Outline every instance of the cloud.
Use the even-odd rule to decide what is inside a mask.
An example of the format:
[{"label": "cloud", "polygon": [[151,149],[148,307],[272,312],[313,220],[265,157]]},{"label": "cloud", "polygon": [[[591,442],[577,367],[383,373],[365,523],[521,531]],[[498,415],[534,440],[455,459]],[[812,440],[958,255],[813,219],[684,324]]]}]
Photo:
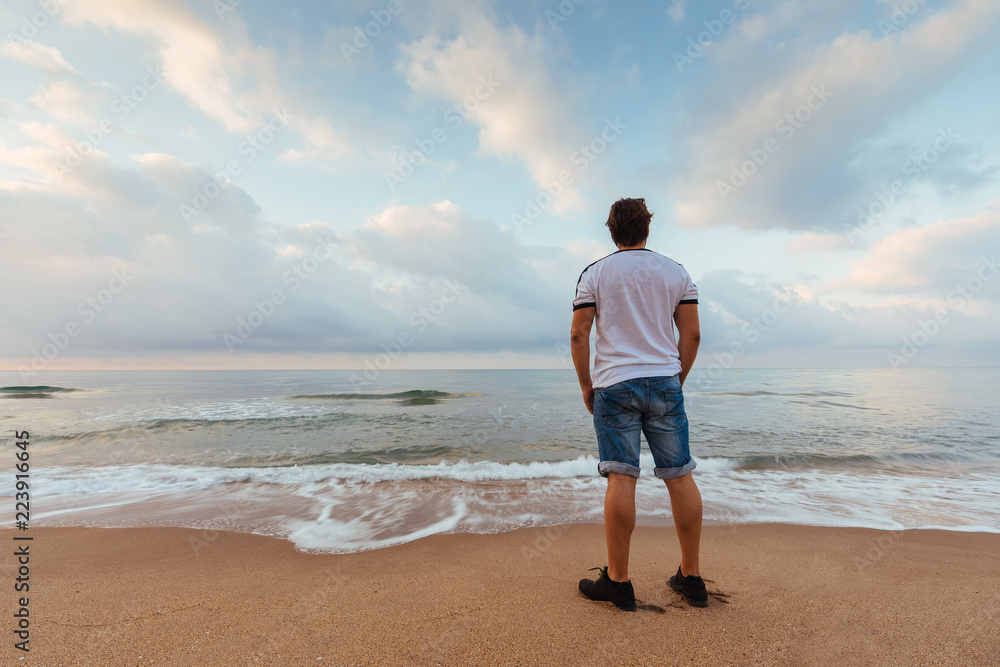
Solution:
[{"label": "cloud", "polygon": [[[252,43],[246,34],[245,25],[234,15],[225,24],[230,27],[225,37],[184,5],[166,0],[77,0],[66,7],[66,19],[77,24],[92,23],[106,29],[111,28],[134,34],[150,36],[156,41],[164,79],[171,88],[183,96],[198,110],[230,131],[245,134],[259,131],[278,109],[285,109],[290,94],[283,88],[273,53]],[[307,108],[288,108],[297,119],[296,130],[307,144],[308,148],[288,151],[284,159],[292,161],[311,159],[336,161],[351,153],[351,141],[320,114],[309,113]]]},{"label": "cloud", "polygon": [[80,123],[95,120],[96,116],[93,112],[87,110],[87,106],[92,106],[92,98],[70,82],[64,81],[57,81],[42,89],[28,100],[29,104],[44,111],[55,120],[72,123]]},{"label": "cloud", "polygon": [[298,149],[287,149],[278,157],[283,161],[291,163],[311,163],[325,165],[334,164],[353,153],[352,143],[346,136],[336,130],[326,119],[319,117],[303,117],[296,121],[297,129],[301,135],[307,139],[305,147]]},{"label": "cloud", "polygon": [[685,17],[686,0],[672,0],[671,5],[667,10],[668,15],[674,23],[680,23]]},{"label": "cloud", "polygon": [[755,276],[739,270],[726,269],[710,271],[697,280],[702,324],[704,354],[730,350],[735,342],[742,345],[748,353],[760,354],[784,349],[789,353],[837,344],[842,334],[851,327],[843,311],[820,302],[808,287],[777,283],[760,276]]},{"label": "cloud", "polygon": [[5,39],[0,46],[0,54],[48,72],[76,74],[81,74],[64,59],[59,49],[41,44],[32,40],[21,40],[17,42]]},{"label": "cloud", "polygon": [[808,232],[798,236],[791,241],[789,245],[789,250],[794,253],[801,253],[824,252],[835,250],[843,250],[851,247],[850,238],[845,234],[833,234]]},{"label": "cloud", "polygon": [[[773,16],[757,15],[744,18],[706,52],[708,67],[734,69],[735,75],[724,77],[709,76],[691,99],[684,117],[694,124],[684,129],[683,158],[674,171],[672,187],[678,194],[677,214],[681,224],[691,227],[734,224],[746,229],[786,228],[818,231],[840,228],[844,217],[870,198],[870,184],[897,179],[901,161],[882,170],[865,170],[862,158],[877,150],[871,143],[883,133],[964,64],[1000,25],[1000,6],[988,0],[966,0],[937,13],[927,6],[900,28],[881,36],[876,28],[839,34],[823,47],[783,32],[785,19],[777,7]],[[761,48],[768,39],[773,41],[766,51]]]},{"label": "cloud", "polygon": [[[711,271],[698,279],[702,341],[696,367],[705,369],[747,366],[812,368],[829,367],[890,367],[889,353],[899,353],[902,338],[910,337],[944,307],[938,302],[888,300],[863,306],[849,304],[820,296],[808,286],[783,283],[737,270]],[[1000,322],[995,309],[979,309],[949,304],[945,324],[939,325],[933,342],[911,366],[963,363],[986,365],[997,362],[995,350],[988,350]],[[696,391],[709,389],[712,384],[710,375],[700,376],[693,387]]]},{"label": "cloud", "polygon": [[947,293],[957,284],[965,283],[979,268],[985,259],[995,261],[995,250],[1000,248],[1000,200],[985,211],[976,215],[945,220],[915,228],[901,229],[886,236],[877,242],[866,257],[853,263],[853,270],[844,282],[844,286],[875,294],[919,294],[943,302]]},{"label": "cloud", "polygon": [[[966,76],[1000,21],[1000,8],[976,0],[923,5],[893,33],[858,24],[855,5],[811,0],[752,5],[679,77],[652,84],[671,65],[613,37],[628,21],[604,23],[595,43],[587,17],[563,31],[516,23],[525,13],[489,15],[490,3],[449,1],[416,13],[403,12],[354,66],[322,39],[324,21],[347,21],[348,31],[373,19],[364,3],[314,15],[233,11],[219,22],[209,6],[163,0],[79,0],[68,5],[58,30],[47,33],[70,55],[101,29],[115,42],[85,65],[117,72],[122,60],[162,70],[165,83],[157,98],[57,184],[53,167],[89,134],[91,100],[109,100],[119,86],[82,77],[56,49],[33,42],[2,54],[38,69],[19,98],[0,101],[0,239],[0,271],[10,288],[0,295],[0,356],[21,363],[71,320],[85,325],[59,359],[160,365],[164,359],[225,358],[234,366],[337,357],[340,365],[372,359],[404,333],[413,338],[405,352],[446,366],[452,354],[475,360],[564,357],[574,284],[583,267],[611,251],[602,222],[608,203],[586,207],[590,192],[634,189],[634,165],[665,154],[657,187],[670,182],[682,223],[701,227],[733,224],[743,229],[677,234],[691,265],[716,268],[695,278],[702,292],[702,367],[741,343],[757,365],[885,365],[886,354],[938,309],[999,241],[997,205],[982,214],[982,196],[998,175],[986,114],[959,116],[954,109],[990,108],[993,91]],[[613,171],[589,169],[556,203],[557,212],[582,211],[562,228],[539,225],[520,238],[506,225],[511,200],[554,180],[576,148],[597,136],[589,124],[618,107],[639,130],[614,148],[628,152]],[[276,152],[218,193],[195,219],[182,216],[177,206],[212,184],[211,166],[285,103],[293,119]],[[426,162],[441,176],[386,203],[378,171],[392,168],[448,109],[467,113],[461,136]],[[897,178],[914,155],[923,158],[954,119],[957,139],[943,148],[889,217],[852,246],[841,224]],[[956,359],[971,349],[987,354],[1000,326],[994,280],[958,311],[934,345]],[[781,144],[725,202],[716,184],[762,148],[769,137]],[[116,270],[135,277],[91,322],[82,322],[78,306],[108,287]],[[687,2],[649,7],[652,15],[683,21]],[[225,337],[253,319],[252,335],[228,348]],[[317,53],[341,59],[316,79]],[[778,117],[796,131],[784,136],[775,127]],[[337,172],[354,157],[365,169]],[[868,8],[891,15],[889,2]],[[457,155],[472,143],[476,155]],[[773,227],[794,231],[758,235]]]},{"label": "cloud", "polygon": [[[401,47],[404,57],[400,64],[413,91],[464,106],[465,112],[479,127],[479,149],[483,154],[522,161],[537,186],[558,182],[560,171],[571,169],[570,158],[575,146],[590,139],[581,127],[570,92],[550,71],[545,43],[540,36],[529,37],[516,24],[503,30],[482,15],[466,22],[459,36],[448,42],[431,36]],[[581,208],[583,200],[579,190],[574,186],[566,189],[552,207],[557,212]]]},{"label": "cloud", "polygon": [[76,24],[91,23],[104,28],[114,28],[125,32],[151,36],[158,42],[164,78],[171,87],[189,100],[207,116],[220,122],[228,129],[240,132],[250,132],[257,127],[256,119],[247,110],[234,89],[232,78],[226,67],[239,54],[227,53],[219,38],[202,20],[181,4],[159,0],[80,0],[66,6],[66,18]]},{"label": "cloud", "polygon": [[[13,121],[10,126],[18,131],[23,140],[23,146],[11,147],[4,143],[0,143],[0,164],[5,164],[28,172],[26,178],[31,182],[45,181],[50,183],[58,180],[59,176],[56,166],[64,158],[67,147],[77,145],[68,133],[56,124],[37,121]],[[95,148],[88,159],[99,160],[107,160],[106,154]]]},{"label": "cloud", "polygon": [[[6,290],[1,298],[5,312],[21,312],[31,320],[7,320],[1,356],[23,360],[72,320],[83,329],[63,357],[94,357],[145,356],[152,359],[182,353],[229,355],[222,335],[235,331],[240,317],[245,318],[260,304],[273,315],[238,350],[312,352],[325,349],[356,349],[371,337],[368,326],[385,320],[386,314],[371,297],[371,275],[346,270],[321,246],[331,234],[326,227],[283,228],[266,221],[250,195],[233,183],[194,226],[184,221],[177,209],[178,195],[189,183],[204,183],[209,176],[199,168],[163,154],[140,155],[132,168],[111,167],[90,177],[90,189],[42,193],[19,192],[0,198],[0,216],[18,230],[0,249],[0,254],[8,266],[17,259],[19,277],[33,284],[32,290]],[[88,323],[77,306],[100,293],[117,269],[135,277],[127,288]],[[278,252],[292,245],[328,258],[321,262],[310,256],[304,279],[289,272],[302,268],[303,258]],[[276,309],[265,304],[274,290],[283,290],[288,299]]]},{"label": "cloud", "polygon": [[[18,231],[0,245],[0,264],[17,268],[18,279],[33,290],[6,290],[0,298],[2,312],[20,314],[0,325],[0,357],[28,362],[32,353],[72,321],[83,329],[63,354],[64,359],[138,357],[154,360],[177,355],[228,355],[225,335],[235,336],[241,320],[259,324],[246,340],[234,344],[235,354],[347,354],[361,360],[381,352],[380,343],[397,340],[402,332],[412,337],[407,352],[442,353],[522,351],[554,354],[567,335],[574,279],[587,258],[556,248],[533,248],[520,245],[513,233],[488,220],[474,218],[452,202],[387,209],[338,233],[327,220],[287,227],[268,221],[251,195],[233,182],[192,225],[181,217],[176,204],[210,176],[199,167],[162,153],[137,155],[129,168],[101,161],[72,187],[46,191],[7,191],[0,199],[0,217]],[[86,323],[78,305],[104,290],[117,271],[132,277],[127,288]],[[278,289],[281,303],[269,301]]]},{"label": "cloud", "polygon": [[[1000,165],[990,164],[979,166],[986,158],[983,147],[980,143],[969,141],[956,141],[946,152],[940,153],[935,163],[930,163],[921,174],[922,178],[933,185],[941,196],[952,197],[974,191],[988,184],[995,182],[1000,171]],[[934,156],[933,146],[922,146],[915,150],[921,151],[919,157]],[[908,157],[912,161],[916,159],[912,155]]]},{"label": "cloud", "polygon": [[[563,247],[523,246],[510,229],[471,214],[453,202],[391,207],[360,220],[318,220],[290,227],[269,221],[251,194],[233,182],[192,225],[179,214],[176,203],[210,176],[199,167],[162,153],[136,155],[128,168],[99,158],[66,188],[5,190],[0,195],[0,215],[10,233],[0,246],[0,261],[8,281],[33,287],[0,293],[0,312],[18,314],[0,321],[0,357],[23,363],[71,321],[82,327],[60,359],[146,359],[152,365],[174,358],[289,359],[338,354],[348,363],[362,364],[404,337],[407,355],[548,355],[549,360],[564,356],[573,290],[579,271],[608,249],[583,237]],[[703,367],[741,344],[740,362],[763,360],[770,365],[817,365],[816,360],[844,359],[843,363],[883,365],[886,353],[934,307],[923,301],[897,299],[917,288],[932,293],[962,267],[935,260],[935,252],[962,258],[963,249],[997,247],[997,212],[993,209],[981,215],[947,221],[887,238],[858,267],[854,290],[877,283],[880,302],[862,307],[835,301],[821,282],[786,283],[736,270],[716,270],[696,277],[702,301]],[[977,346],[990,337],[996,311],[969,309],[956,314],[947,335]],[[132,277],[127,288],[85,322],[80,306],[106,289],[116,272]],[[29,130],[45,134],[49,127],[38,124]]]},{"label": "cloud", "polygon": [[444,201],[424,207],[393,207],[368,219],[366,223],[342,237],[345,253],[383,276],[392,276],[404,294],[412,281],[453,280],[467,287],[470,295],[461,303],[460,328],[456,328],[449,344],[459,351],[488,351],[497,348],[499,339],[509,341],[499,346],[505,349],[523,349],[562,339],[576,276],[585,264],[583,257],[557,249],[534,249],[522,246],[511,228],[501,228],[491,221],[473,218],[452,202]]}]

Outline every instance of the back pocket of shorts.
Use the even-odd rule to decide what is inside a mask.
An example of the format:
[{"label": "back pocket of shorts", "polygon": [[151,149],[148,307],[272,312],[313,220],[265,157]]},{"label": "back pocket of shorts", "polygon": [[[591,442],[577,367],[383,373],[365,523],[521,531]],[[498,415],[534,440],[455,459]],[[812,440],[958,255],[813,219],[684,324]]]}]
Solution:
[{"label": "back pocket of shorts", "polygon": [[629,389],[622,391],[604,391],[596,392],[596,400],[600,402],[600,414],[603,425],[617,429],[625,429],[636,423],[638,414],[632,407],[632,393]]},{"label": "back pocket of shorts", "polygon": [[664,390],[662,396],[662,404],[657,406],[657,410],[661,412],[656,420],[665,431],[678,431],[687,427],[688,423],[684,406],[683,395],[678,388]]}]

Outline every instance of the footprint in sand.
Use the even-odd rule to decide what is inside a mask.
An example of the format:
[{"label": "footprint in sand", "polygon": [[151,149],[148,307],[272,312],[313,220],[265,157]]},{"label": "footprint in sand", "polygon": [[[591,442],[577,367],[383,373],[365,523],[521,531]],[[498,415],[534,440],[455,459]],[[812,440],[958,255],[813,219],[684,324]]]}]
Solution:
[{"label": "footprint in sand", "polygon": [[[723,592],[719,590],[715,590],[707,589],[707,592],[710,597],[724,604],[728,604],[729,602],[730,595]],[[706,583],[710,583],[714,584],[715,582],[709,579],[703,579]]]},{"label": "footprint in sand", "polygon": [[[710,598],[724,604],[730,604],[730,595],[719,590],[706,589]],[[687,609],[689,606],[678,593],[677,598],[666,604],[669,608]],[[703,579],[707,583],[714,583],[714,581],[707,579]],[[656,605],[646,605],[651,607]],[[662,612],[657,613],[665,612],[665,608]]]}]

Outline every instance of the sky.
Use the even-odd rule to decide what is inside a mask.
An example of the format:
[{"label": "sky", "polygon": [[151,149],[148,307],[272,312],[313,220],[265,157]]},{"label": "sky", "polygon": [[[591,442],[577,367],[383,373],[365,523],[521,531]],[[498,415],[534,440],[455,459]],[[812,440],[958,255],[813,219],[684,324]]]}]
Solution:
[{"label": "sky", "polygon": [[702,346],[696,367],[718,372],[746,367],[908,368],[1000,365],[997,250],[1000,246],[1000,4],[992,0],[635,2],[442,0],[391,0],[275,3],[238,0],[3,0],[0,9],[0,366],[29,379],[53,369],[364,369],[371,380],[384,370],[410,368],[572,368],[568,340],[576,280],[585,266],[615,250],[604,222],[618,197],[644,197],[654,216],[647,246],[683,264],[699,288]]}]

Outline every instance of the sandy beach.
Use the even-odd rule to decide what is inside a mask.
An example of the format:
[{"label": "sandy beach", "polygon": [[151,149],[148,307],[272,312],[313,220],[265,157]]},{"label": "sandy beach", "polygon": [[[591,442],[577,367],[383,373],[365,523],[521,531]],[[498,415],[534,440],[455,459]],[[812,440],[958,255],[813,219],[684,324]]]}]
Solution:
[{"label": "sandy beach", "polygon": [[[633,614],[582,598],[576,582],[605,561],[602,526],[582,524],[491,535],[455,534],[434,536],[396,547],[345,555],[306,554],[283,540],[240,533],[171,528],[35,528],[31,530],[30,654],[15,650],[11,633],[16,595],[10,587],[2,602],[7,625],[4,664],[59,665],[436,664],[449,665],[693,664],[724,665],[1000,665],[1000,535],[925,530],[899,532],[770,524],[705,527],[702,570],[713,596],[707,609],[690,608],[665,583],[679,561],[671,529],[638,527],[633,539],[631,575],[641,607]],[[12,583],[17,575],[14,555],[2,558],[3,578]],[[2,536],[12,546],[17,532],[6,530]]]}]

